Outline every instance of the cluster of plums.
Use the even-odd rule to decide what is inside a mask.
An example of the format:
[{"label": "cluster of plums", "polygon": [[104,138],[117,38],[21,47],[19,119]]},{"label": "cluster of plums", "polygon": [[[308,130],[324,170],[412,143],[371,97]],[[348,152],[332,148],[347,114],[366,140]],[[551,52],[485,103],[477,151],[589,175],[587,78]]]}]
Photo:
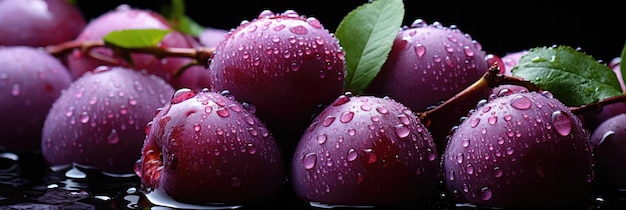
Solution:
[{"label": "cluster of plums", "polygon": [[[622,103],[611,104],[600,110],[576,115],[548,91],[529,91],[522,87],[506,86],[480,91],[441,117],[425,123],[415,114],[438,105],[480,79],[488,70],[491,61],[479,43],[457,28],[418,20],[399,29],[388,58],[378,75],[364,93],[354,94],[344,87],[346,72],[345,52],[339,40],[316,18],[304,16],[292,10],[276,13],[268,10],[228,31],[211,31],[212,38],[201,39],[174,30],[160,42],[159,47],[192,48],[202,46],[216,47],[206,69],[202,64],[191,67],[178,77],[174,73],[191,58],[153,56],[149,54],[132,54],[132,63],[114,56],[111,49],[103,47],[87,52],[76,49],[61,57],[49,55],[43,47],[71,41],[100,40],[111,31],[142,28],[173,29],[159,13],[123,5],[87,23],[74,7],[63,0],[5,0],[0,2],[0,103],[0,144],[3,150],[16,153],[40,152],[53,170],[64,170],[70,167],[98,170],[112,176],[138,176],[146,192],[159,191],[181,203],[241,205],[253,204],[273,196],[289,184],[298,198],[322,206],[386,207],[418,204],[430,200],[442,189],[454,202],[493,207],[543,207],[571,205],[586,199],[595,185],[613,189],[626,186],[624,163],[626,109]],[[510,75],[510,70],[526,51],[497,58],[503,75]],[[615,60],[610,65],[619,74],[620,60]],[[53,15],[52,23],[39,18]],[[28,24],[37,24],[30,28],[20,27]],[[102,60],[99,55],[114,59]]]}]

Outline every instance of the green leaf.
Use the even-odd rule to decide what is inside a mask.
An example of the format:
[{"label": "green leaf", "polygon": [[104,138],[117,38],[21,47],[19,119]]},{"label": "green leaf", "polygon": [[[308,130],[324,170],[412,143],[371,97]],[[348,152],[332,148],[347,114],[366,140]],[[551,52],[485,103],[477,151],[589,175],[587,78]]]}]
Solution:
[{"label": "green leaf", "polygon": [[620,59],[622,59],[619,63],[619,70],[622,74],[622,81],[626,81],[624,78],[626,78],[626,64],[623,63],[625,57],[626,59],[626,43],[624,43],[624,48],[622,48],[622,55],[620,55]]},{"label": "green leaf", "polygon": [[198,37],[205,29],[204,26],[200,25],[187,16],[182,16],[175,25],[173,23],[173,27],[178,31]]},{"label": "green leaf", "polygon": [[171,5],[164,5],[161,9],[161,13],[167,18],[169,23],[171,24],[174,29],[183,33],[198,37],[206,28],[193,20],[189,16],[185,15],[185,7],[184,0],[171,0]]},{"label": "green leaf", "polygon": [[103,39],[106,44],[108,44],[123,48],[131,49],[134,48],[142,48],[157,47],[158,45],[167,34],[171,32],[171,30],[155,29],[128,29],[124,30],[113,31],[106,35]]},{"label": "green leaf", "polygon": [[550,91],[555,97],[568,106],[580,106],[595,103],[603,99],[614,96],[621,95],[621,89],[616,76],[610,68],[584,53],[567,46],[558,46],[556,47],[539,47],[531,49],[524,55],[520,59],[519,63],[512,70],[513,76],[521,77],[530,81],[539,87],[540,89]]},{"label": "green leaf", "polygon": [[351,11],[340,23],[335,33],[342,47],[345,51],[346,66],[347,72],[345,84],[346,90],[356,93],[362,93],[376,76],[387,58],[393,44],[394,39],[400,30],[404,15],[404,5],[402,0],[375,0],[364,4]]}]

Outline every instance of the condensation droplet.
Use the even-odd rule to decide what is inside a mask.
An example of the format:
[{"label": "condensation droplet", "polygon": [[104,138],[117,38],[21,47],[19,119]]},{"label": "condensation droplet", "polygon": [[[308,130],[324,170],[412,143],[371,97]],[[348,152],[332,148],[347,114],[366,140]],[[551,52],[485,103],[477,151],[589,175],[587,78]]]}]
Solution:
[{"label": "condensation droplet", "polygon": [[350,162],[354,161],[357,157],[357,153],[355,149],[351,148],[352,149],[349,149],[347,153],[346,160]]},{"label": "condensation droplet", "polygon": [[327,139],[327,135],[325,134],[321,134],[317,136],[317,141],[320,145],[321,144],[325,143]]},{"label": "condensation droplet", "polygon": [[517,109],[524,110],[529,109],[532,105],[532,100],[527,97],[522,95],[518,95],[511,99],[510,105],[511,103],[511,106]]},{"label": "condensation droplet", "polygon": [[401,125],[395,127],[396,134],[399,138],[403,138],[407,137],[410,133],[410,129]]},{"label": "condensation droplet", "polygon": [[340,117],[340,122],[345,123],[349,122],[353,119],[354,115],[354,112],[350,111],[345,111],[347,112],[343,112]]},{"label": "condensation droplet", "polygon": [[107,138],[107,142],[110,144],[115,144],[119,142],[119,136],[116,131],[117,130],[113,129],[110,134],[109,134]]},{"label": "condensation droplet", "polygon": [[562,136],[566,136],[570,134],[572,129],[572,120],[569,115],[566,114],[560,111],[556,111],[552,113],[551,118],[553,125],[553,126],[557,132],[558,133]]},{"label": "condensation droplet", "polygon": [[481,200],[490,200],[492,196],[492,190],[488,187],[484,187],[480,189],[480,191],[479,196]]},{"label": "condensation droplet", "polygon": [[302,164],[305,169],[310,169],[314,167],[316,163],[317,157],[318,156],[314,153],[308,153],[304,155],[302,160]]}]

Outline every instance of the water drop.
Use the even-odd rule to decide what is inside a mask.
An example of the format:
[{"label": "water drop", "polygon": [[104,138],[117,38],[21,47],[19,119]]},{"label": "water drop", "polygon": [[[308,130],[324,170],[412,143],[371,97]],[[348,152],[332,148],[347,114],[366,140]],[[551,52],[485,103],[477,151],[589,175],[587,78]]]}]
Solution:
[{"label": "water drop", "polygon": [[21,92],[21,89],[19,84],[14,84],[12,87],[11,91],[11,95],[14,96],[19,96]]},{"label": "water drop", "polygon": [[325,143],[327,139],[327,135],[325,134],[319,134],[317,137],[317,141],[320,145],[321,144]]},{"label": "water drop", "polygon": [[395,128],[396,135],[400,138],[404,138],[407,137],[410,133],[410,129],[401,125],[397,126]]},{"label": "water drop", "polygon": [[511,99],[511,106],[517,109],[524,110],[528,109],[530,108],[532,104],[531,99],[530,99],[527,97],[522,95],[518,95]]},{"label": "water drop", "polygon": [[484,187],[480,189],[480,191],[479,195],[481,200],[490,200],[492,196],[492,190],[488,187]]},{"label": "water drop", "polygon": [[228,117],[230,114],[229,110],[223,107],[218,107],[218,109],[216,111],[217,115],[219,115],[221,117]]},{"label": "water drop", "polygon": [[422,57],[426,52],[426,47],[421,44],[416,44],[415,46],[414,44],[414,49],[416,54],[417,54],[418,57]]},{"label": "water drop", "polygon": [[114,144],[118,143],[119,139],[119,135],[117,133],[115,129],[112,129],[111,133],[109,134],[107,138],[107,142],[110,144]]},{"label": "water drop", "polygon": [[315,153],[308,153],[304,155],[302,160],[302,164],[305,169],[310,169],[314,167],[316,163],[317,157]]},{"label": "water drop", "polygon": [[476,127],[479,123],[480,122],[480,118],[478,117],[476,117],[470,120],[470,125],[472,128]]},{"label": "water drop", "polygon": [[350,111],[345,111],[347,112],[343,112],[340,117],[340,122],[345,123],[349,122],[353,119],[354,115],[354,112]]},{"label": "water drop", "polygon": [[196,92],[190,89],[186,88],[180,88],[182,89],[178,89],[173,95],[171,102],[172,104],[176,104],[186,100],[195,96],[196,94]]},{"label": "water drop", "polygon": [[87,112],[82,112],[79,117],[80,122],[82,123],[86,123],[88,122],[90,118]]},{"label": "water drop", "polygon": [[470,139],[466,139],[468,138],[462,140],[462,146],[466,148],[470,145]]},{"label": "water drop", "polygon": [[503,173],[500,167],[496,166],[495,168],[494,166],[493,173],[494,177],[501,177]]},{"label": "water drop", "polygon": [[297,34],[301,35],[306,34],[308,33],[308,29],[305,27],[301,25],[297,25],[299,26],[294,26],[289,28],[289,31],[295,34]]},{"label": "water drop", "polygon": [[357,157],[357,153],[355,149],[352,148],[348,150],[347,155],[346,157],[347,161],[351,162],[355,160]]},{"label": "water drop", "polygon": [[323,119],[322,124],[323,125],[326,127],[330,126],[334,121],[336,117],[332,116],[333,115],[329,115],[327,116]]},{"label": "water drop", "polygon": [[371,149],[365,149],[364,151],[366,156],[367,157],[365,157],[368,164],[372,164],[376,162],[377,160],[377,154]]},{"label": "water drop", "polygon": [[570,134],[572,129],[572,120],[569,115],[566,114],[560,111],[555,111],[554,113],[553,111],[551,118],[553,126],[557,132],[558,133],[562,136],[566,136]]}]

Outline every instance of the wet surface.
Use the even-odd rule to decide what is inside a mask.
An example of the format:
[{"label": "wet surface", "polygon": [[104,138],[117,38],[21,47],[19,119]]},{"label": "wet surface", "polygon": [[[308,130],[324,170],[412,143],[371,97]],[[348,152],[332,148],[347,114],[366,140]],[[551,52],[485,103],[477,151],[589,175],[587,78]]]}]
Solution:
[{"label": "wet surface", "polygon": [[[120,209],[177,209],[170,207],[156,205],[149,201],[141,189],[139,178],[133,176],[120,178],[110,177],[100,174],[95,171],[81,170],[87,178],[79,176],[71,176],[76,178],[68,178],[68,174],[73,174],[72,169],[53,171],[46,166],[41,156],[36,154],[19,156],[4,153],[0,155],[0,209]],[[298,209],[324,209],[333,207],[333,209],[360,209],[368,207],[355,208],[331,206],[303,202],[295,198],[289,190],[284,190],[274,198],[254,206],[239,206],[231,207],[205,206],[204,209],[260,209],[275,208]],[[626,209],[626,191],[618,191],[613,193],[595,193],[586,200],[568,207],[566,209]],[[426,203],[408,207],[402,207],[397,209],[489,209],[466,204],[457,204],[447,201],[445,196],[439,196]]]}]

